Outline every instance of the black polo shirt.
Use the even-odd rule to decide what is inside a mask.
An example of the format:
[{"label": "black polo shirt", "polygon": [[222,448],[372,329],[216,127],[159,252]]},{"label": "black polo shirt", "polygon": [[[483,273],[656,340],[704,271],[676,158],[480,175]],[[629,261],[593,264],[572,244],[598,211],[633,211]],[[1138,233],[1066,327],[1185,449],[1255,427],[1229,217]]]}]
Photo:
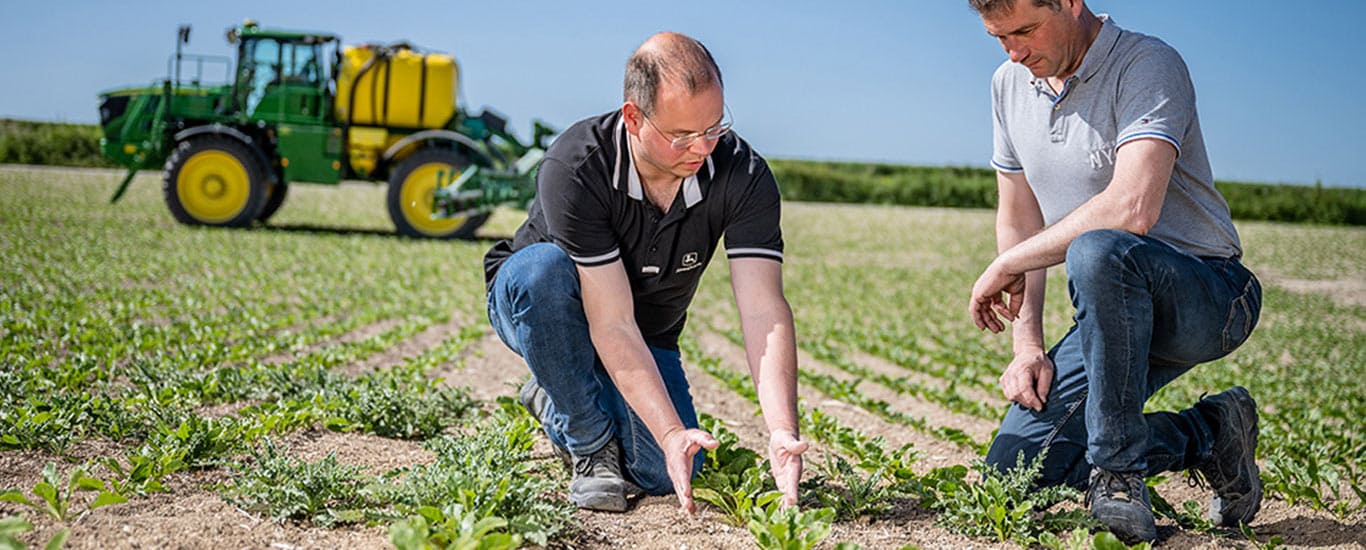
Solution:
[{"label": "black polo shirt", "polygon": [[539,169],[536,198],[512,242],[500,241],[485,256],[486,282],[491,285],[502,262],[516,250],[541,242],[555,243],[578,265],[597,266],[621,259],[630,282],[636,320],[646,343],[674,350],[704,268],[709,263],[723,233],[728,258],[759,257],[782,261],[779,189],[764,159],[732,131],[723,136],[698,173],[685,179],[667,215],[646,199],[629,151],[628,135],[619,110],[575,123],[554,141]]}]

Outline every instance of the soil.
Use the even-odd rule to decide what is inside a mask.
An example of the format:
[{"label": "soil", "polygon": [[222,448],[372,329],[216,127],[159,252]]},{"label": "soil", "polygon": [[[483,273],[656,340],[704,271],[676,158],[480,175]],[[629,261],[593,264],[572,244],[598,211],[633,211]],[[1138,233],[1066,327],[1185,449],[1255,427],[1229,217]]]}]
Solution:
[{"label": "soil", "polygon": [[1340,305],[1356,307],[1366,307],[1366,280],[1355,279],[1310,280],[1281,277],[1272,272],[1263,277],[1266,283],[1277,286],[1295,293],[1308,294],[1320,294],[1327,296]]},{"label": "soil", "polygon": [[[223,500],[213,488],[228,479],[228,471],[218,468],[168,477],[169,492],[79,514],[71,523],[70,548],[388,548],[386,528],[355,526],[326,529],[298,523],[279,523],[241,510]],[[553,546],[567,548],[753,548],[747,529],[728,525],[705,505],[695,518],[680,513],[675,497],[648,497],[635,500],[625,514],[577,512],[573,533]],[[869,549],[898,548],[909,543],[923,548],[1013,548],[951,533],[934,524],[938,515],[902,501],[883,518],[835,524],[824,548],[832,548],[834,542],[856,542]],[[1268,499],[1253,526],[1263,543],[1273,534],[1294,548],[1366,548],[1366,511],[1344,518]],[[374,474],[433,459],[418,443],[363,435],[311,430],[288,435],[280,440],[287,453],[313,461],[335,452],[340,462],[357,465]],[[463,356],[432,371],[450,385],[469,388],[472,396],[481,400],[514,395],[527,373],[524,363],[490,332],[473,344]],[[924,455],[917,464],[924,469],[972,461],[976,453],[903,425],[889,423],[855,407],[825,398],[813,388],[800,388],[805,406],[818,408],[870,436],[883,436],[892,447],[911,442]],[[766,449],[766,430],[755,406],[703,372],[685,363],[697,409],[723,421],[745,446],[758,450]],[[124,446],[113,441],[91,440],[75,444],[64,457],[32,451],[0,451],[0,487],[30,488],[39,480],[44,463],[55,462],[62,472],[90,458],[117,455]],[[871,397],[888,401],[898,410],[924,418],[932,425],[957,426],[983,442],[995,426],[979,418],[948,411],[935,404],[899,394],[869,381],[859,387]],[[342,368],[353,374],[393,365],[440,343],[463,319],[427,329],[381,355]],[[1220,537],[1181,530],[1167,521],[1159,521],[1160,548],[1221,548],[1250,546],[1240,534]],[[747,372],[743,350],[718,334],[703,332],[697,336],[705,351],[738,372]],[[1,503],[0,517],[21,515],[35,524],[35,530],[19,537],[30,546],[41,546],[62,526],[17,505]],[[1186,500],[1208,501],[1208,491],[1187,486],[1179,475],[1158,487],[1165,499],[1178,505]],[[802,355],[802,368],[843,378],[848,374]],[[857,363],[885,374],[898,367],[857,355]],[[345,340],[381,331],[393,322],[380,322],[347,334]],[[549,444],[543,439],[535,449],[537,459],[554,460]],[[217,415],[233,414],[235,407],[216,407],[207,411]],[[809,465],[824,451],[818,443],[809,453]],[[1000,397],[982,395],[983,401],[1000,405]],[[78,502],[87,502],[94,495],[80,492]]]}]

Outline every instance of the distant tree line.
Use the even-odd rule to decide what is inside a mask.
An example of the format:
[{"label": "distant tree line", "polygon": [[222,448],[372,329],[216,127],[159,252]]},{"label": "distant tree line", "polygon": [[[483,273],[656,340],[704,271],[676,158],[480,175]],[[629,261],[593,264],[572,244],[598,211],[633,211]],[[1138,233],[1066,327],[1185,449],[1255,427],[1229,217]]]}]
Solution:
[{"label": "distant tree line", "polygon": [[[786,160],[769,161],[786,200],[802,201],[982,208],[995,208],[997,196],[995,172],[988,168],[911,166],[871,163]],[[1238,219],[1342,225],[1366,225],[1366,189],[1334,187],[1216,181],[1216,186],[1229,203],[1233,217]]]},{"label": "distant tree line", "polygon": [[[914,166],[872,163],[773,159],[769,162],[787,201],[858,203],[945,207],[994,208],[996,204],[996,186],[994,172],[987,168]],[[1216,186],[1228,201],[1236,219],[1343,225],[1366,225],[1366,189],[1217,181]],[[100,131],[96,125],[40,122],[0,119],[0,163],[90,167],[116,167],[99,154]]]}]

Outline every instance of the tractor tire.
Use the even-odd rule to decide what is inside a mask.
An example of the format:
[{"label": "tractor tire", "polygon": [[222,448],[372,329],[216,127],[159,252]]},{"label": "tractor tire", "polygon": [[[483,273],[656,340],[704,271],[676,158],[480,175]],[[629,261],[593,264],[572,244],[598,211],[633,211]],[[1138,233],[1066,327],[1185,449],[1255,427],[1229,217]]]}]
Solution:
[{"label": "tractor tire", "polygon": [[288,183],[279,182],[268,186],[268,197],[260,213],[258,214],[256,219],[264,223],[272,216],[276,213],[283,203],[288,193]]},{"label": "tractor tire", "polygon": [[247,145],[228,137],[210,135],[193,138],[179,143],[166,162],[163,174],[163,196],[175,220],[183,224],[229,227],[245,227],[250,225],[262,211],[269,194],[267,174],[256,154]]},{"label": "tractor tire", "polygon": [[476,230],[486,222],[491,213],[483,213],[465,217],[445,219],[431,219],[433,193],[437,187],[438,172],[447,172],[446,179],[453,179],[448,175],[453,169],[457,175],[470,164],[457,151],[441,148],[426,148],[418,151],[401,161],[389,177],[387,197],[388,211],[398,233],[409,237],[438,239],[473,238]]}]

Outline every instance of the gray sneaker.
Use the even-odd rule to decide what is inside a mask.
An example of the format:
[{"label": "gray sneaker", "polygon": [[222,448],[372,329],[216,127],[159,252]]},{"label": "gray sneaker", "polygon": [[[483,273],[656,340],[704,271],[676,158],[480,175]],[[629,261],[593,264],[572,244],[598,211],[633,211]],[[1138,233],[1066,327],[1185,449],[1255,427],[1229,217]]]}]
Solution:
[{"label": "gray sneaker", "polygon": [[569,487],[569,501],[580,508],[603,511],[623,512],[627,509],[627,493],[636,493],[641,490],[623,477],[619,442],[613,438],[602,449],[588,456],[573,455],[573,478]]},{"label": "gray sneaker", "polygon": [[1211,457],[1196,468],[1196,472],[1210,485],[1214,493],[1209,510],[1209,517],[1217,525],[1231,527],[1250,523],[1259,511],[1263,495],[1263,488],[1255,458],[1258,435],[1258,415],[1256,403],[1245,388],[1236,386],[1223,392],[1203,399],[1195,405],[1212,429],[1214,438]]},{"label": "gray sneaker", "polygon": [[1093,466],[1090,476],[1090,485],[1086,500],[1092,517],[1109,529],[1117,537],[1129,544],[1141,541],[1154,542],[1157,537],[1155,522],[1148,491],[1143,475],[1139,472],[1127,473],[1113,472]]},{"label": "gray sneaker", "polygon": [[[519,392],[519,400],[521,404],[533,418],[543,425],[546,423],[544,418],[546,405],[549,401],[548,397],[544,391],[534,379],[530,378],[524,383]],[[551,442],[557,456],[567,470],[573,470],[572,457],[568,451]]]}]

